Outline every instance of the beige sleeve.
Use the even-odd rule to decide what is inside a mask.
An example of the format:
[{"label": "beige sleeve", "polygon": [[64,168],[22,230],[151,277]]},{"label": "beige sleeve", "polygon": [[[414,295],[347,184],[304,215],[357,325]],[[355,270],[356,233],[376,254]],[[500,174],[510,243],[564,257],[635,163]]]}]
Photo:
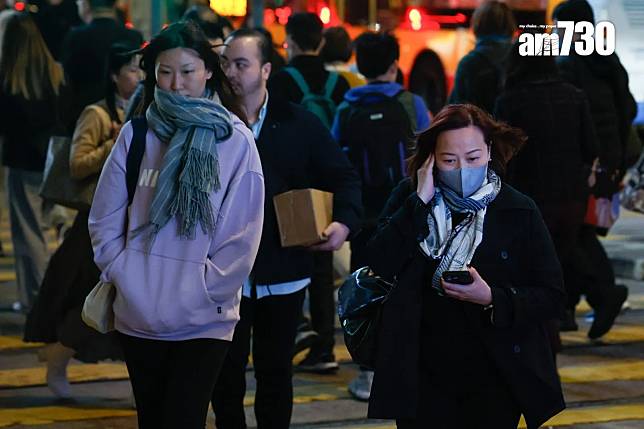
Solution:
[{"label": "beige sleeve", "polygon": [[73,135],[70,153],[70,173],[73,178],[77,179],[81,179],[100,172],[114,144],[114,140],[110,137],[111,129],[111,122],[107,113],[101,107],[91,105],[85,108],[79,118]]}]

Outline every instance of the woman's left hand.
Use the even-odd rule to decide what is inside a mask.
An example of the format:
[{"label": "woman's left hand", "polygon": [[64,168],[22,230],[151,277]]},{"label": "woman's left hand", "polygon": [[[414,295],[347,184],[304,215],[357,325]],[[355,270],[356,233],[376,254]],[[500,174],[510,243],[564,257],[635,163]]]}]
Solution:
[{"label": "woman's left hand", "polygon": [[442,278],[441,281],[442,286],[448,296],[452,298],[486,306],[492,303],[492,295],[490,287],[481,277],[474,267],[469,267],[468,269],[474,281],[470,284],[466,285],[462,285],[445,282]]}]

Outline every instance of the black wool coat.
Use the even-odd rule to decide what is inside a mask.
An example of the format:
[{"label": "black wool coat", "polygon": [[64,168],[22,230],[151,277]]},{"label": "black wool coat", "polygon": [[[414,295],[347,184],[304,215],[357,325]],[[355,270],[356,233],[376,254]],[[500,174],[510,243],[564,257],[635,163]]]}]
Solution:
[{"label": "black wool coat", "polygon": [[311,251],[301,247],[281,247],[279,233],[273,200],[274,195],[295,189],[315,188],[333,193],[333,220],[342,223],[348,227],[352,236],[359,229],[362,216],[362,203],[360,179],[347,157],[318,118],[300,106],[269,93],[267,113],[258,138],[256,142],[262,165],[265,187],[264,225],[258,253],[252,272],[252,277],[257,284],[273,284],[297,280],[311,276],[313,262]]},{"label": "black wool coat", "polygon": [[505,90],[496,100],[495,117],[511,125],[522,129],[528,137],[527,143],[511,161],[505,180],[522,193],[530,196],[540,207],[545,203],[556,203],[574,201],[586,203],[590,191],[587,180],[593,163],[598,154],[598,142],[587,99],[582,91],[556,78],[526,81]]},{"label": "black wool coat", "polygon": [[[488,207],[484,223],[483,238],[471,263],[492,289],[494,309],[493,322],[487,317],[482,317],[483,306],[468,305],[465,314],[482,341],[484,349],[513,393],[530,429],[538,427],[549,418],[565,408],[561,387],[544,324],[547,320],[557,317],[564,299],[562,273],[551,239],[534,202],[504,183],[498,195]],[[397,284],[384,306],[378,334],[378,347],[369,407],[369,418],[416,418],[418,411],[425,404],[419,404],[420,356],[420,342],[433,343],[420,329],[423,307],[423,288],[430,287],[430,279],[438,263],[426,256],[417,245],[428,234],[427,219],[429,208],[417,197],[408,180],[401,183],[393,192],[382,214],[379,229],[368,245],[368,263],[375,272],[384,277],[397,280]],[[436,354],[440,352],[447,344],[436,344]]]}]

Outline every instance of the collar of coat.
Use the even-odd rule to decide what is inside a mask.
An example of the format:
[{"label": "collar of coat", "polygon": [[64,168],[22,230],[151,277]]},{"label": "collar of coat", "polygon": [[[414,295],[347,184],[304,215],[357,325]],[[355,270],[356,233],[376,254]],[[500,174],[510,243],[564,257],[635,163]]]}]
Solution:
[{"label": "collar of coat", "polygon": [[532,210],[536,209],[536,206],[532,199],[521,193],[503,181],[500,192],[499,193],[493,202],[489,206],[490,209],[499,210],[514,210],[519,209],[528,210]]}]

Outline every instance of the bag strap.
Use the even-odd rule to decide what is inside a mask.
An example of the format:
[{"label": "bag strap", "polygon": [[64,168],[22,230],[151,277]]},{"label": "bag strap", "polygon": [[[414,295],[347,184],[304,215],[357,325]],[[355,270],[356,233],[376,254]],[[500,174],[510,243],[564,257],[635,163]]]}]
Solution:
[{"label": "bag strap", "polygon": [[332,99],[332,95],[338,80],[339,74],[335,72],[329,72],[329,75],[325,84],[325,88],[324,93],[327,98]]},{"label": "bag strap", "polygon": [[311,92],[309,87],[300,71],[294,67],[290,66],[283,68],[293,79],[303,94],[303,98]]},{"label": "bag strap", "polygon": [[128,207],[132,204],[140,171],[140,166],[145,150],[146,136],[148,128],[146,118],[142,116],[133,118],[131,122],[133,129],[133,135],[126,159],[126,180],[128,195]]}]

